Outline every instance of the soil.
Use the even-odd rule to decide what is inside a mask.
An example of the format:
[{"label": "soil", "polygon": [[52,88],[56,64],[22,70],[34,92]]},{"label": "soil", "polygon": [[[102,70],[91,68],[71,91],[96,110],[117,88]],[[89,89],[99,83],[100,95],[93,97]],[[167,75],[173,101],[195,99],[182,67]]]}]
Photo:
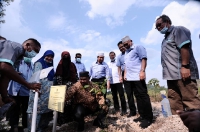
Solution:
[{"label": "soil", "polygon": [[[139,125],[140,124],[139,122],[137,123],[133,122],[133,119],[137,118],[139,115],[129,118],[126,117],[128,116],[120,116],[120,113],[114,114],[112,114],[112,109],[114,108],[111,108],[108,114],[106,119],[105,119],[104,123],[108,125],[108,128],[103,130],[92,125],[93,121],[96,118],[92,116],[87,116],[85,119],[85,128],[84,132],[188,132],[188,130],[184,125],[178,115],[173,115],[169,117],[163,117],[163,115],[161,113],[161,107],[160,103],[154,102],[156,103],[152,103],[152,105],[154,117],[153,123],[147,128],[146,129],[142,129]],[[57,125],[57,129],[56,132],[75,132],[77,127],[77,123],[75,122],[70,122],[72,123],[65,124],[59,127]],[[52,130],[52,126],[45,131],[47,132],[51,132]]]}]

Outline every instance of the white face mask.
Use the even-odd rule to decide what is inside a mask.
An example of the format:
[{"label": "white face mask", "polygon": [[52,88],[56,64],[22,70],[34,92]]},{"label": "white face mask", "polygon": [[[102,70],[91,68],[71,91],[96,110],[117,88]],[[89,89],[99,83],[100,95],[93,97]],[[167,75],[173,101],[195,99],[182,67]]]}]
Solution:
[{"label": "white face mask", "polygon": [[29,52],[27,51],[26,50],[24,56],[30,58],[32,58],[36,56],[38,54],[33,50]]},{"label": "white face mask", "polygon": [[80,63],[81,62],[81,58],[76,58],[76,61]]}]

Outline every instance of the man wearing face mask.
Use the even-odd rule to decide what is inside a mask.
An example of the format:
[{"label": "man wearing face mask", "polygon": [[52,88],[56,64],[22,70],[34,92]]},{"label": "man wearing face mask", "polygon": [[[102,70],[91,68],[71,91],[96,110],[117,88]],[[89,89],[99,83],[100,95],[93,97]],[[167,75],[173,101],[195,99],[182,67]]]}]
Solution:
[{"label": "man wearing face mask", "polygon": [[83,56],[79,53],[76,53],[75,60],[73,63],[75,64],[77,71],[78,79],[79,77],[79,72],[80,72],[86,71],[85,65],[81,62],[81,57]]},{"label": "man wearing face mask", "polygon": [[[16,82],[11,80],[8,87],[8,92],[9,96],[10,96],[15,100],[16,104],[17,105],[14,105],[10,111],[10,118],[9,123],[11,127],[10,132],[14,131],[14,132],[18,130],[19,118],[20,112],[23,112],[22,113],[22,124],[23,128],[26,128],[27,126],[27,114],[26,112],[28,107],[29,95],[29,89],[22,85]],[[21,77],[22,77],[27,81],[29,80],[33,73],[33,65],[31,61],[31,58],[24,57],[24,60],[20,60],[18,65],[15,66],[16,71],[18,72]],[[21,108],[21,111],[20,110]]]},{"label": "man wearing face mask", "polygon": [[36,56],[37,53],[39,53],[41,46],[39,42],[35,39],[31,38],[25,41],[24,41],[22,45],[18,43],[7,40],[0,40],[0,93],[2,97],[2,101],[5,103],[8,103],[13,101],[12,99],[8,97],[7,93],[7,89],[9,81],[12,80],[17,82],[20,84],[21,84],[30,89],[36,90],[40,89],[41,85],[42,84],[34,83],[29,83],[16,72],[13,67],[16,61],[21,59],[24,57],[32,58]]},{"label": "man wearing face mask", "polygon": [[200,100],[198,97],[198,89],[196,79],[199,79],[199,76],[197,64],[193,54],[192,47],[191,33],[188,29],[182,26],[171,26],[172,22],[168,16],[166,15],[161,15],[156,21],[156,28],[161,34],[165,34],[164,38],[162,42],[161,61],[163,69],[163,79],[167,80],[168,90],[168,96],[171,108],[172,114],[176,114],[176,110],[184,111],[185,110],[196,109],[200,109]]},{"label": "man wearing face mask", "polygon": [[140,125],[141,128],[146,128],[150,125],[151,125],[153,117],[152,108],[149,97],[145,80],[146,77],[145,72],[146,67],[147,63],[147,57],[146,50],[143,46],[139,45],[133,45],[132,41],[129,36],[124,36],[126,37],[122,38],[122,42],[124,45],[126,49],[125,56],[124,61],[125,59],[124,79],[126,81],[124,82],[126,93],[127,93],[128,103],[134,103],[133,101],[133,92],[135,96],[137,104],[138,112],[140,116],[141,117],[139,117],[133,120],[136,122],[141,122]]}]

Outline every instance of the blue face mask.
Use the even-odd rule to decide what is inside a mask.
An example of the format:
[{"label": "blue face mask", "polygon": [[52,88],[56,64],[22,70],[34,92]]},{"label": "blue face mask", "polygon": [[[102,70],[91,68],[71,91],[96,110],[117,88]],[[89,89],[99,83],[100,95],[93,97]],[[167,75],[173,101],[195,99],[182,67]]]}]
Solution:
[{"label": "blue face mask", "polygon": [[32,59],[33,58],[24,57],[24,62],[27,63],[31,63]]},{"label": "blue face mask", "polygon": [[76,61],[80,63],[81,62],[81,58],[76,58]]},{"label": "blue face mask", "polygon": [[38,54],[33,50],[29,52],[27,51],[26,50],[24,56],[30,58],[32,58],[36,56]]},{"label": "blue face mask", "polygon": [[168,27],[165,26],[162,30],[160,30],[161,35],[162,34],[165,34],[167,32],[168,28]]}]

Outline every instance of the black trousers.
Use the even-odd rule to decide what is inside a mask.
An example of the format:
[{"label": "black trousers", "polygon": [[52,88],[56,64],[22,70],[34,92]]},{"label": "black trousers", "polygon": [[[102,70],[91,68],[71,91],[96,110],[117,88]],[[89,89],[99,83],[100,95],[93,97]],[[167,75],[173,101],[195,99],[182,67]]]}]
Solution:
[{"label": "black trousers", "polygon": [[119,99],[120,97],[122,111],[125,112],[127,111],[126,103],[125,99],[124,92],[122,85],[122,83],[117,83],[115,84],[110,84],[111,88],[111,90],[113,98],[114,106],[115,110],[119,110],[119,106],[118,95],[119,93]]},{"label": "black trousers", "polygon": [[[92,82],[103,83],[106,78],[104,76],[103,78],[95,79],[97,78],[92,78],[91,80]],[[107,88],[107,82],[105,86],[106,88],[106,94],[105,92],[104,97],[106,100]]]},{"label": "black trousers", "polygon": [[85,124],[84,119],[84,117],[90,114],[95,114],[93,113],[98,112],[98,114],[96,118],[96,119],[101,120],[106,117],[107,113],[108,112],[103,111],[102,109],[98,108],[94,111],[92,111],[89,109],[85,107],[81,104],[78,104],[74,109],[75,122],[76,120],[78,123],[78,129],[80,128],[84,128],[84,122]]},{"label": "black trousers", "polygon": [[9,122],[11,127],[18,127],[19,120],[19,116],[22,112],[22,125],[25,129],[27,126],[27,113],[26,113],[28,106],[29,96],[12,96],[12,97],[15,101],[16,103],[10,111],[10,117]]},{"label": "black trousers", "polygon": [[141,80],[139,81],[125,81],[124,83],[128,99],[128,102],[131,106],[130,110],[134,109],[133,110],[133,112],[135,107],[132,105],[134,104],[133,93],[133,91],[136,98],[137,103],[138,111],[141,117],[146,118],[144,119],[152,120],[153,118],[152,107],[151,105],[149,96],[147,91],[147,87],[145,81],[146,80]]}]

